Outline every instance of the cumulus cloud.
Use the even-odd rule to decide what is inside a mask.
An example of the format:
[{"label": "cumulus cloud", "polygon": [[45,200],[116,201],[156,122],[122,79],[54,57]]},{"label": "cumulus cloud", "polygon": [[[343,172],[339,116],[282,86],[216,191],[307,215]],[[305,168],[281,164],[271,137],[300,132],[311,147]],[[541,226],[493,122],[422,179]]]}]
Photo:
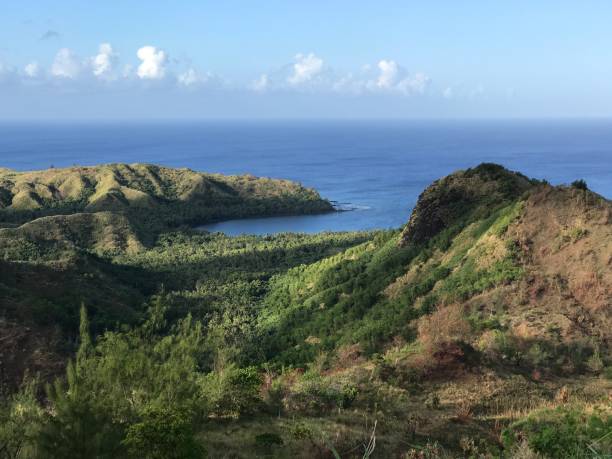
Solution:
[{"label": "cumulus cloud", "polygon": [[224,86],[225,82],[221,77],[210,72],[202,73],[193,68],[188,68],[185,72],[181,73],[177,76],[177,81],[178,85],[187,88],[196,88],[205,85],[209,87],[215,87],[219,88]]},{"label": "cumulus cloud", "polygon": [[397,92],[405,95],[418,94],[423,94],[432,80],[425,74],[420,72],[413,75],[409,75],[404,68],[403,68],[393,60],[382,60],[377,64],[378,76],[374,81],[369,81],[365,86],[372,90],[378,90],[388,92]]},{"label": "cumulus cloud", "polygon": [[269,78],[267,74],[262,74],[260,77],[251,83],[251,89],[257,92],[264,92],[268,89],[269,83]]},{"label": "cumulus cloud", "polygon": [[56,77],[72,79],[76,78],[80,73],[82,69],[82,64],[73,51],[67,48],[63,48],[58,51],[51,67],[51,74]]},{"label": "cumulus cloud", "polygon": [[[361,94],[368,90],[368,81],[359,75],[354,75],[353,73],[349,73],[337,79],[336,78],[332,86],[332,90],[337,93],[357,95]],[[370,69],[366,67],[362,68],[362,73],[367,73]]]},{"label": "cumulus cloud", "polygon": [[381,60],[378,64],[378,68],[380,72],[376,84],[379,88],[388,89],[392,88],[395,84],[398,77],[399,68],[396,62],[392,60]]},{"label": "cumulus cloud", "polygon": [[[128,84],[131,88],[138,81],[166,79],[180,87],[192,90],[237,90],[244,89],[260,93],[267,93],[292,91],[355,96],[368,95],[385,95],[408,96],[426,94],[440,98],[457,97],[452,88],[440,88],[436,93],[428,91],[431,80],[425,73],[409,73],[395,60],[383,59],[372,65],[365,65],[353,72],[338,73],[314,53],[294,55],[294,61],[273,71],[260,74],[255,80],[241,84],[234,84],[210,72],[200,72],[188,62],[171,61],[165,51],[153,46],[143,46],[137,50],[138,63],[120,63],[117,53],[110,43],[101,43],[97,52],[82,60],[69,48],[59,49],[49,69],[43,68],[34,60],[19,70],[0,64],[0,78],[3,82],[12,81],[30,85],[52,83],[53,78],[76,82],[82,88],[98,79],[108,82],[104,86],[110,88]],[[181,71],[175,67],[185,65]],[[484,91],[481,89],[474,94]]]},{"label": "cumulus cloud", "polygon": [[26,76],[30,78],[36,78],[40,75],[41,71],[40,66],[36,61],[32,61],[25,66],[23,71]]},{"label": "cumulus cloud", "polygon": [[142,79],[163,79],[165,75],[166,71],[167,56],[165,52],[153,46],[143,46],[137,52],[137,57],[142,61],[138,67],[137,72],[138,77]]},{"label": "cumulus cloud", "polygon": [[401,92],[408,95],[411,94],[423,94],[432,80],[429,77],[423,73],[417,73],[411,77],[407,77],[398,82],[397,89]]},{"label": "cumulus cloud", "polygon": [[117,59],[117,55],[109,43],[102,43],[99,47],[98,54],[91,58],[92,73],[99,78],[105,78],[107,79],[112,77],[112,71]]},{"label": "cumulus cloud", "polygon": [[299,85],[310,81],[319,74],[320,74],[323,68],[323,60],[312,53],[307,55],[299,54],[295,55],[295,62],[293,65],[293,74],[286,80],[292,85]]},{"label": "cumulus cloud", "polygon": [[350,72],[342,74],[335,71],[320,58],[313,53],[308,54],[297,54],[293,63],[274,72],[261,74],[259,78],[251,82],[248,87],[255,92],[261,92],[277,90],[299,90],[306,89],[319,92],[332,92],[338,94],[360,95],[367,94],[394,94],[407,96],[424,94],[432,81],[425,73],[419,72],[410,74],[394,60],[388,59],[379,60],[375,65],[364,65],[355,73]]},{"label": "cumulus cloud", "polygon": [[191,68],[178,76],[178,83],[183,86],[188,87],[196,85],[201,82],[202,78],[195,69]]}]

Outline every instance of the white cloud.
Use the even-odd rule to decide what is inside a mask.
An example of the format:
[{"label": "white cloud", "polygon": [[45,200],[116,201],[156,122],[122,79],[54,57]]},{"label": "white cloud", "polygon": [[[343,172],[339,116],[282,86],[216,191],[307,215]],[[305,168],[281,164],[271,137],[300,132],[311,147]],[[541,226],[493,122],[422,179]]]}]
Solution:
[{"label": "white cloud", "polygon": [[[374,64],[360,67],[355,72],[338,73],[314,53],[296,55],[293,62],[274,71],[260,74],[255,80],[240,85],[234,84],[211,72],[201,72],[188,64],[179,72],[170,71],[170,65],[182,66],[180,61],[171,61],[165,51],[153,46],[142,46],[136,53],[140,61],[137,66],[119,63],[118,55],[109,43],[101,43],[97,53],[87,59],[81,59],[69,48],[59,49],[49,70],[43,68],[34,60],[20,70],[0,64],[0,79],[4,82],[21,80],[26,84],[53,83],[46,75],[82,83],[80,87],[84,88],[86,84],[94,84],[95,78],[102,79],[108,82],[108,87],[119,87],[123,84],[134,84],[136,80],[162,80],[171,72],[172,82],[179,86],[193,90],[249,90],[261,93],[280,91],[291,91],[358,96],[367,95],[383,95],[408,96],[427,94],[431,79],[424,73],[409,73],[395,60],[383,59]],[[458,97],[450,86],[429,95],[447,99]],[[472,97],[479,96],[485,89],[479,88],[472,93]]]},{"label": "white cloud", "polygon": [[73,51],[67,48],[62,48],[57,53],[51,68],[51,74],[57,77],[73,79],[79,75],[82,69],[82,65],[80,61]]},{"label": "white cloud", "polygon": [[164,78],[166,71],[165,67],[167,60],[167,54],[162,50],[160,50],[153,46],[143,46],[137,52],[137,57],[142,61],[138,67],[137,72],[138,77],[142,79],[160,79]]},{"label": "white cloud", "polygon": [[404,95],[423,94],[432,80],[425,74],[420,72],[411,76],[398,64],[393,60],[382,60],[377,64],[378,72],[377,79],[366,82],[364,86],[373,91],[378,90],[380,91],[400,93]]},{"label": "white cloud", "polygon": [[453,87],[447,87],[443,92],[443,97],[447,99],[452,99],[454,96],[454,92],[452,88]]},{"label": "white cloud", "polygon": [[376,86],[383,89],[389,89],[393,87],[398,77],[399,72],[399,68],[396,62],[392,60],[381,60],[378,64],[378,68],[380,72],[379,76],[376,82]]},{"label": "white cloud", "polygon": [[293,85],[299,85],[310,81],[322,71],[323,67],[323,60],[311,53],[307,55],[299,54],[295,56],[295,62],[293,65],[293,74],[286,80]]},{"label": "white cloud", "polygon": [[267,74],[262,74],[259,78],[252,82],[251,87],[251,89],[257,92],[265,92],[267,89],[269,85],[269,78]]},{"label": "white cloud", "polygon": [[114,65],[117,59],[117,55],[109,43],[102,43],[99,47],[98,54],[91,59],[92,73],[99,78],[111,78],[111,74]]},{"label": "white cloud", "polygon": [[[348,94],[357,95],[361,94],[368,89],[368,81],[359,76],[355,77],[352,73],[348,73],[348,74],[342,77],[335,80],[332,86],[333,91],[340,93]],[[362,72],[369,72],[370,68],[365,66],[362,68]]]},{"label": "white cloud", "polygon": [[423,94],[427,88],[431,80],[428,76],[423,73],[417,73],[412,77],[408,77],[401,80],[396,86],[399,91],[407,95],[414,94]]},{"label": "white cloud", "polygon": [[33,61],[29,63],[24,67],[24,73],[27,77],[32,78],[37,78],[40,74],[41,70],[39,64],[35,61]]},{"label": "white cloud", "polygon": [[186,88],[194,88],[206,85],[209,87],[215,87],[218,89],[225,87],[226,81],[222,78],[210,72],[205,72],[203,73],[198,71],[193,68],[190,68],[177,76],[177,84]]},{"label": "white cloud", "polygon": [[202,78],[192,67],[185,72],[178,76],[178,83],[183,86],[187,87],[195,85],[202,82]]}]

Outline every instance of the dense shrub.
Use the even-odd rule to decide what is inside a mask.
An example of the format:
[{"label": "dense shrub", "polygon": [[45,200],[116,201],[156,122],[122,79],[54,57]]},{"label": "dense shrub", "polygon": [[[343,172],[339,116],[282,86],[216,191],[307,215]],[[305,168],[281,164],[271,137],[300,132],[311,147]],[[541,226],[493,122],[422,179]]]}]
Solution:
[{"label": "dense shrub", "polygon": [[552,458],[586,458],[605,457],[612,452],[612,438],[609,434],[612,430],[612,418],[609,414],[596,412],[590,413],[569,407],[561,407],[551,410],[544,410],[533,414],[523,420],[516,422],[503,432],[502,436],[505,446],[510,448],[518,444],[522,438],[526,438],[529,445],[534,451]]},{"label": "dense shrub", "polygon": [[212,414],[221,417],[237,417],[253,413],[260,405],[262,401],[260,390],[262,383],[262,377],[256,368],[252,367],[240,369],[230,365],[226,368],[217,370],[203,377],[202,382],[202,395],[208,400]]},{"label": "dense shrub", "polygon": [[285,399],[285,405],[287,410],[307,413],[316,415],[321,414],[334,408],[349,408],[358,395],[358,389],[352,384],[346,381],[329,377],[325,377],[314,371],[308,371],[292,388]]},{"label": "dense shrub", "polygon": [[255,436],[255,443],[257,447],[265,453],[270,454],[272,453],[275,447],[283,445],[284,443],[283,439],[279,435],[274,433],[267,432],[262,434]]},{"label": "dense shrub", "polygon": [[587,190],[588,188],[586,181],[583,179],[579,179],[572,182],[571,185],[573,187],[580,190]]},{"label": "dense shrub", "polygon": [[147,459],[196,459],[205,457],[204,449],[195,439],[190,414],[174,411],[170,408],[154,408],[145,410],[139,421],[129,426],[123,443],[127,448],[129,457]]}]

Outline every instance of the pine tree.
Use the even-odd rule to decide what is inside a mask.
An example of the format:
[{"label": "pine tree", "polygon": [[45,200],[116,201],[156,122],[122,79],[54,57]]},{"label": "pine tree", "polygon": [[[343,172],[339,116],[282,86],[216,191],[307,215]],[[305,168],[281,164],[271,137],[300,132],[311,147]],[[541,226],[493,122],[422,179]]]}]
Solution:
[{"label": "pine tree", "polygon": [[89,330],[89,323],[87,310],[84,304],[82,304],[80,310],[79,340],[80,344],[77,354],[76,365],[76,370],[78,376],[82,371],[88,357],[92,354],[93,346]]}]

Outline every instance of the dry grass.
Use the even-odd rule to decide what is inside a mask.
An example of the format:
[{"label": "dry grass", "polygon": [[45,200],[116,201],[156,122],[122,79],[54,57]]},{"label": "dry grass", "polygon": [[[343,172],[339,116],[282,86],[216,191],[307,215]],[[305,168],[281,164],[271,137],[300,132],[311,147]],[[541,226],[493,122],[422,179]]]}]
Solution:
[{"label": "dry grass", "polygon": [[442,306],[437,309],[431,314],[422,318],[419,322],[418,329],[418,334],[419,340],[423,345],[425,350],[431,354],[440,349],[441,345],[465,340],[469,336],[470,330],[470,326],[465,317],[465,313],[462,305],[458,304],[453,304]]}]

